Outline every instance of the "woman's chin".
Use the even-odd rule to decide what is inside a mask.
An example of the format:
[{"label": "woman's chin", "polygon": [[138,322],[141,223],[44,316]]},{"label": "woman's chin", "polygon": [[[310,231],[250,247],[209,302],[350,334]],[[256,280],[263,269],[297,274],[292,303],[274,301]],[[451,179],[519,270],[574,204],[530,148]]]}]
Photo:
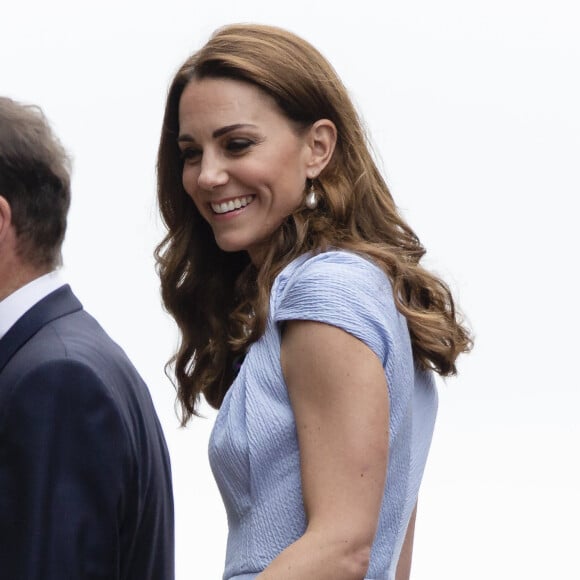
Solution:
[{"label": "woman's chin", "polygon": [[230,253],[243,251],[247,251],[247,244],[245,244],[239,240],[232,239],[227,237],[219,236],[221,237],[215,237],[215,241],[217,245],[222,251]]}]

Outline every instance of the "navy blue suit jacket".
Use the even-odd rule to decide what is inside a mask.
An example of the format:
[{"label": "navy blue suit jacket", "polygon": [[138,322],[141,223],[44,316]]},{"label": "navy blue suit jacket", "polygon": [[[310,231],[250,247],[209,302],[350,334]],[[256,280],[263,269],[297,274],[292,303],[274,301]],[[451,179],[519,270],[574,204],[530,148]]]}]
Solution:
[{"label": "navy blue suit jacket", "polygon": [[0,341],[0,579],[7,580],[168,580],[174,579],[174,543],[173,504],[169,458],[164,438],[148,389],[124,353],[83,308],[67,285],[49,295],[29,310]]}]

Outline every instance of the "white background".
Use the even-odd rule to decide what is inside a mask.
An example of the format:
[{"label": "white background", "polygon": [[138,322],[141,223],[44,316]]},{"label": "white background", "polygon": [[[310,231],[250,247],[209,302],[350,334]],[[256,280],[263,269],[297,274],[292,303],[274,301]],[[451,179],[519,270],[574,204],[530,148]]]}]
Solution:
[{"label": "white background", "polygon": [[389,184],[399,206],[428,249],[427,263],[449,281],[476,334],[476,350],[460,362],[460,377],[440,382],[440,415],[420,498],[413,580],[580,579],[577,551],[580,534],[578,319],[577,199],[580,192],[580,20],[571,1],[501,0],[431,0],[332,2],[255,0],[206,2],[168,0],[159,2],[1,1],[0,12],[0,94],[41,105],[74,160],[73,201],[64,251],[66,275],[83,302],[128,353],[151,388],[172,456],[176,510],[177,580],[220,578],[226,537],[225,514],[207,463],[206,447],[215,412],[204,408],[207,418],[194,420],[187,429],[179,429],[174,409],[174,390],[162,370],[176,343],[174,326],[161,307],[152,253],[163,232],[155,206],[155,157],[166,90],[174,71],[220,25],[237,21],[269,23],[289,28],[315,44],[334,64],[364,117]]}]

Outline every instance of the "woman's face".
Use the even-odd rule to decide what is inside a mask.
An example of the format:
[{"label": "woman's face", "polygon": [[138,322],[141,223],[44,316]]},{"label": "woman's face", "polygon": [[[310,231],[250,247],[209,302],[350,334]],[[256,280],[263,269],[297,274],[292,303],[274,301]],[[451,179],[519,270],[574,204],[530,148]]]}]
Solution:
[{"label": "woman's face", "polygon": [[212,228],[217,245],[224,251],[247,251],[253,262],[259,265],[264,255],[269,238],[287,217],[303,203],[305,184],[308,177],[308,164],[312,152],[307,140],[308,130],[300,134],[297,129],[281,112],[272,98],[251,84],[229,79],[205,78],[191,81],[183,91],[179,105],[179,145],[184,160],[182,179],[185,190],[194,202],[199,212]]}]

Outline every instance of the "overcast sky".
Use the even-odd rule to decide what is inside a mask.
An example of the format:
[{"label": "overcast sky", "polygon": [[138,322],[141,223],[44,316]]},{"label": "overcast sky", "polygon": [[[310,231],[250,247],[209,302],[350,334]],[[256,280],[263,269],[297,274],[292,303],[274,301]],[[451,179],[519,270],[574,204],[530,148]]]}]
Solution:
[{"label": "overcast sky", "polygon": [[496,0],[431,0],[332,2],[254,0],[209,2],[166,0],[162,2],[1,1],[0,94],[41,106],[74,159],[73,200],[64,250],[65,274],[83,303],[127,352],[148,383],[166,434],[173,464],[177,544],[177,580],[218,579],[223,569],[226,533],[225,514],[207,462],[207,442],[215,413],[208,409],[186,429],[179,429],[174,409],[174,390],[162,371],[177,342],[174,325],[161,308],[152,252],[163,232],[156,210],[154,163],[166,91],[175,69],[221,25],[241,21],[281,25],[307,38],[328,57],[342,77],[368,127],[381,166],[398,205],[427,248],[427,263],[449,282],[476,335],[476,350],[461,361],[459,377],[440,382],[440,409],[436,431],[420,497],[412,580],[571,579],[580,577],[577,553],[580,512],[578,331],[578,199],[580,192],[580,19],[572,1]]}]

